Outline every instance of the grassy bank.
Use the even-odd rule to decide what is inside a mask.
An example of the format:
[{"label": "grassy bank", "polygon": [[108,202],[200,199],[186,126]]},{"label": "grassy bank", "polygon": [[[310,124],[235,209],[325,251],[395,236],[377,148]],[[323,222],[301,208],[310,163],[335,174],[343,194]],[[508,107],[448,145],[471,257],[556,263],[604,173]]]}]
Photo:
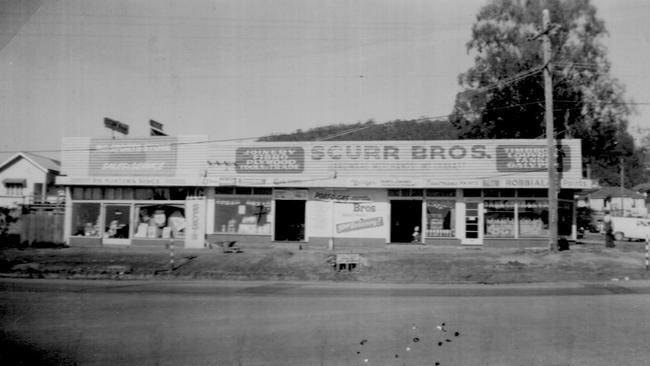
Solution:
[{"label": "grassy bank", "polygon": [[577,281],[608,281],[614,278],[642,279],[647,277],[644,265],[644,243],[621,243],[614,249],[604,248],[602,244],[573,245],[570,250],[556,253],[545,250],[517,249],[471,249],[459,247],[437,247],[415,246],[368,249],[358,251],[361,255],[361,265],[358,271],[337,272],[329,261],[334,253],[325,250],[301,249],[297,246],[257,245],[243,248],[244,253],[224,253],[215,249],[193,250],[177,248],[174,254],[174,270],[170,271],[170,254],[166,249],[120,248],[89,248],[27,249],[7,248],[0,250],[0,275],[7,277],[106,278],[156,278],[266,280],[395,282],[400,283],[511,283]]}]

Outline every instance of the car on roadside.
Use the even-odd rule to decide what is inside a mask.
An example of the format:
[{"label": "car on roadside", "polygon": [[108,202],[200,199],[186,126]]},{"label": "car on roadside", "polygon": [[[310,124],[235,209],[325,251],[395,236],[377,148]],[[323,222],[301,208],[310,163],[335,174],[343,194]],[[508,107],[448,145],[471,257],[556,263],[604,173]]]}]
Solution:
[{"label": "car on roadside", "polygon": [[618,241],[625,240],[645,240],[650,237],[650,219],[645,218],[627,217],[611,217],[612,227],[614,239]]}]

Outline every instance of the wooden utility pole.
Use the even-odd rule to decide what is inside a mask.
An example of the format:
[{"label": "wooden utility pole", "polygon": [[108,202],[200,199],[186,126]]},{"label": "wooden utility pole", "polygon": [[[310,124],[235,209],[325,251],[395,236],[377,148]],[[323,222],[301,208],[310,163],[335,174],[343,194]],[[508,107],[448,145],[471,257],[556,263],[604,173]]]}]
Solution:
[{"label": "wooden utility pole", "polygon": [[549,222],[549,250],[553,251],[557,251],[558,247],[558,188],[559,182],[557,182],[556,157],[557,152],[554,136],[553,109],[552,86],[551,72],[552,70],[551,59],[551,46],[549,34],[550,28],[550,17],[548,9],[543,9],[543,48],[544,70],[545,117],[547,143],[548,175],[548,189],[549,211],[548,224]]},{"label": "wooden utility pole", "polygon": [[620,201],[621,205],[620,210],[621,208],[620,216],[624,216],[625,215],[624,204],[624,176],[625,172],[624,165],[624,160],[621,156],[620,161]]},{"label": "wooden utility pole", "polygon": [[624,177],[625,173],[624,166],[624,159],[621,157],[619,161],[620,163],[620,190],[621,196],[623,195],[624,191]]}]

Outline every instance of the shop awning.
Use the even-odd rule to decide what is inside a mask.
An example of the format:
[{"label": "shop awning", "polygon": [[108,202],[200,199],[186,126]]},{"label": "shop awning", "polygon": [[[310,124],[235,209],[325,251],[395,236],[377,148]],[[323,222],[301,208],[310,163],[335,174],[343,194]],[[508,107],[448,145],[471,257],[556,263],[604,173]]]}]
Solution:
[{"label": "shop awning", "polygon": [[19,184],[25,186],[26,184],[26,179],[22,178],[7,178],[3,179],[3,184]]}]

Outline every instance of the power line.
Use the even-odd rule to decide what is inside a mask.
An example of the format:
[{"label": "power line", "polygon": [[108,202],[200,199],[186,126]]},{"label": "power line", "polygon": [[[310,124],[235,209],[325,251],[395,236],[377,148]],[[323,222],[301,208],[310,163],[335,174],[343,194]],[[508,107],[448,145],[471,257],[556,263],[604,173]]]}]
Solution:
[{"label": "power line", "polygon": [[[263,136],[223,139],[213,139],[202,141],[195,141],[168,143],[163,144],[172,146],[177,145],[209,144],[214,143],[230,142],[252,140],[257,140],[261,138],[268,137],[268,134]],[[36,153],[76,152],[89,151],[97,151],[97,149],[87,148],[81,148],[77,149],[54,149],[32,150],[8,150],[0,151],[0,153],[15,153],[19,152]],[[324,141],[370,128],[378,126],[377,124],[368,124],[367,126],[355,127],[310,141]],[[529,102],[497,107],[483,109],[481,112],[487,112],[538,104],[542,103],[543,99]],[[418,118],[407,120],[415,122],[430,121],[448,118],[454,115],[453,113],[447,114],[433,116],[423,116]],[[602,102],[603,104],[640,105],[650,105],[650,102]],[[578,110],[583,108],[583,106],[578,107],[566,108],[554,108],[554,112],[570,110]],[[580,101],[562,100],[554,100],[554,102],[563,103],[580,103]],[[393,122],[389,120],[387,123]],[[285,142],[292,142],[290,141],[282,141]]]}]

